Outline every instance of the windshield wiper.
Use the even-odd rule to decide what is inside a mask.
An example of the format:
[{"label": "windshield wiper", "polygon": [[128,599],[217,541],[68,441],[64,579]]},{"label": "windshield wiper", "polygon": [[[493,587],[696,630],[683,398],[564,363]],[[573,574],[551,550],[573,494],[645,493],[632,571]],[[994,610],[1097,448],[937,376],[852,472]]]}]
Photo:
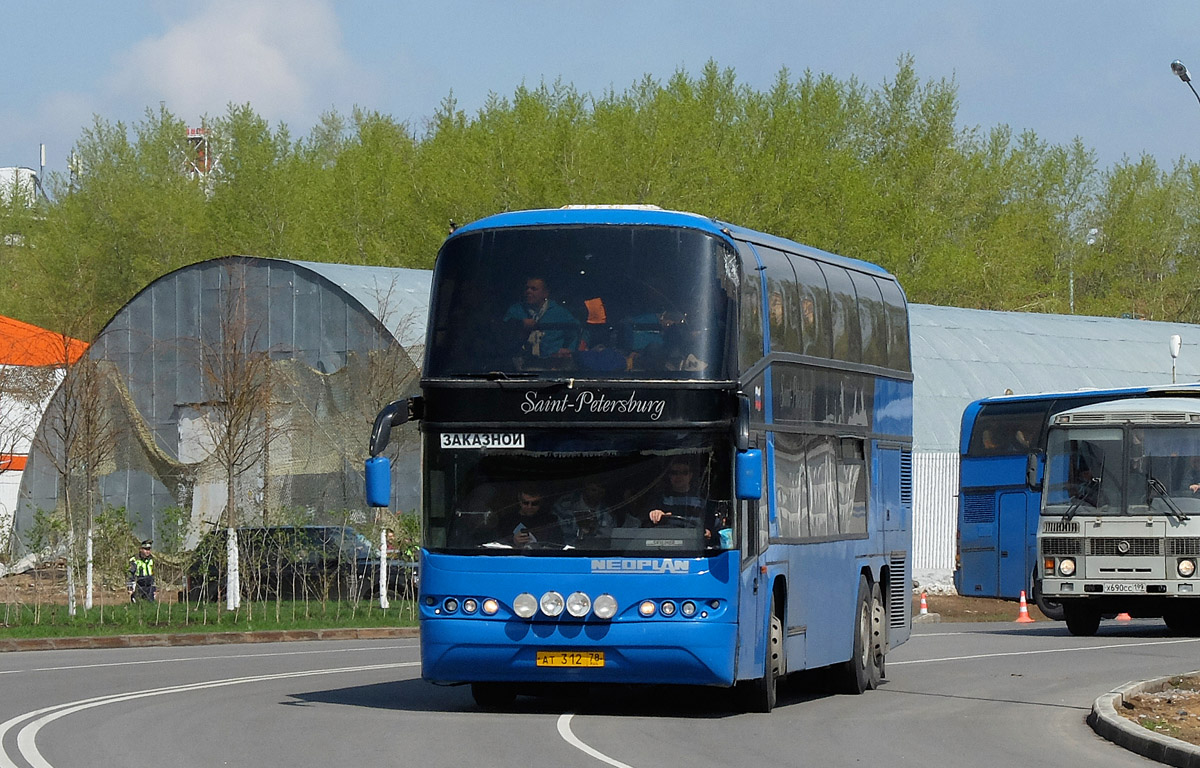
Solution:
[{"label": "windshield wiper", "polygon": [[1161,481],[1154,477],[1150,476],[1147,480],[1148,490],[1162,498],[1169,509],[1173,517],[1182,522],[1189,519],[1187,515],[1182,511],[1170,496],[1166,488]]},{"label": "windshield wiper", "polygon": [[1062,517],[1062,522],[1069,522],[1075,515],[1080,506],[1086,503],[1092,506],[1096,506],[1098,501],[1099,495],[1100,479],[1094,477],[1081,484],[1073,497],[1073,501]]}]

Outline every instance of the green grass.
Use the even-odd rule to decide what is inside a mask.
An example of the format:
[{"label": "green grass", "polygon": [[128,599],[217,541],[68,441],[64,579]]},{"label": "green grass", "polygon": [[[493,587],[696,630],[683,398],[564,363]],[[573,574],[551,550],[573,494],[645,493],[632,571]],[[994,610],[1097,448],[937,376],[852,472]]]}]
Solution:
[{"label": "green grass", "polygon": [[75,616],[70,616],[65,605],[0,604],[0,636],[14,638],[71,637],[189,632],[238,632],[272,630],[301,630],[416,626],[415,609],[411,601],[393,600],[388,610],[381,609],[377,602],[301,601],[272,601],[244,602],[237,611],[226,611],[223,603],[142,603],[77,609]]}]

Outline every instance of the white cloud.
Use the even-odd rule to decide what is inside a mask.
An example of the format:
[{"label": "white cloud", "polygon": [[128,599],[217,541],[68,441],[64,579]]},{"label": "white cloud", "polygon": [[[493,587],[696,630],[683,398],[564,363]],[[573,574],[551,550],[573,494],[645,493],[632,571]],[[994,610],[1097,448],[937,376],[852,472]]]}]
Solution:
[{"label": "white cloud", "polygon": [[162,100],[173,113],[185,118],[222,114],[229,103],[250,103],[256,112],[270,120],[306,121],[330,103],[330,89],[348,78],[351,66],[342,47],[340,27],[336,16],[327,0],[216,0],[202,5],[196,13],[168,28],[161,36],[145,39],[115,58],[116,71],[108,82],[115,98],[151,106]]}]

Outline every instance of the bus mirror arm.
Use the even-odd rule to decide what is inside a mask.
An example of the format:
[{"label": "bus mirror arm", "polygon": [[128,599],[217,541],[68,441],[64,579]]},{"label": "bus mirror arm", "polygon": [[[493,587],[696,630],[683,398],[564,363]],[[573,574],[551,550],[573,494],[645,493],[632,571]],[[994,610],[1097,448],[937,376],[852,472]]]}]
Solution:
[{"label": "bus mirror arm", "polygon": [[1026,483],[1028,488],[1032,491],[1040,492],[1042,489],[1042,478],[1040,475],[1040,471],[1042,464],[1042,453],[1039,451],[1034,451],[1027,454],[1026,475]]},{"label": "bus mirror arm", "polygon": [[750,435],[751,405],[749,397],[742,393],[738,393],[738,413],[736,427],[736,434],[735,438],[737,451],[744,452],[750,448]]},{"label": "bus mirror arm", "polygon": [[390,432],[393,426],[399,426],[421,417],[423,401],[419,396],[391,402],[380,411],[376,418],[373,426],[369,444],[369,455],[373,457],[378,456],[387,446],[390,440]]}]

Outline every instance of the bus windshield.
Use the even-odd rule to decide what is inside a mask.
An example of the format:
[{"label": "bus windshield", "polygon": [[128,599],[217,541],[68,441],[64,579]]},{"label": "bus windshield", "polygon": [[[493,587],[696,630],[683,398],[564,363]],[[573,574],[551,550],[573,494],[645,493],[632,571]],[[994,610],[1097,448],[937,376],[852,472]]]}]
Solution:
[{"label": "bus windshield", "polygon": [[736,295],[737,257],[723,241],[708,234],[683,228],[608,225],[556,227],[500,228],[467,233],[449,240],[438,257],[426,365],[426,377],[538,377],[544,372],[568,372],[576,376],[671,379],[728,379],[728,318]]},{"label": "bus windshield", "polygon": [[1085,428],[1057,428],[1051,431],[1048,442],[1044,514],[1072,516],[1076,514],[1101,515],[1190,515],[1200,513],[1200,439],[1192,427],[1134,427],[1106,426]]},{"label": "bus windshield", "polygon": [[548,429],[523,431],[516,440],[497,435],[446,433],[429,436],[426,448],[427,467],[425,539],[429,551],[487,555],[582,555],[642,553],[646,556],[691,557],[735,547],[730,470],[732,459],[729,447],[707,444],[695,433],[604,432],[603,439]]}]

